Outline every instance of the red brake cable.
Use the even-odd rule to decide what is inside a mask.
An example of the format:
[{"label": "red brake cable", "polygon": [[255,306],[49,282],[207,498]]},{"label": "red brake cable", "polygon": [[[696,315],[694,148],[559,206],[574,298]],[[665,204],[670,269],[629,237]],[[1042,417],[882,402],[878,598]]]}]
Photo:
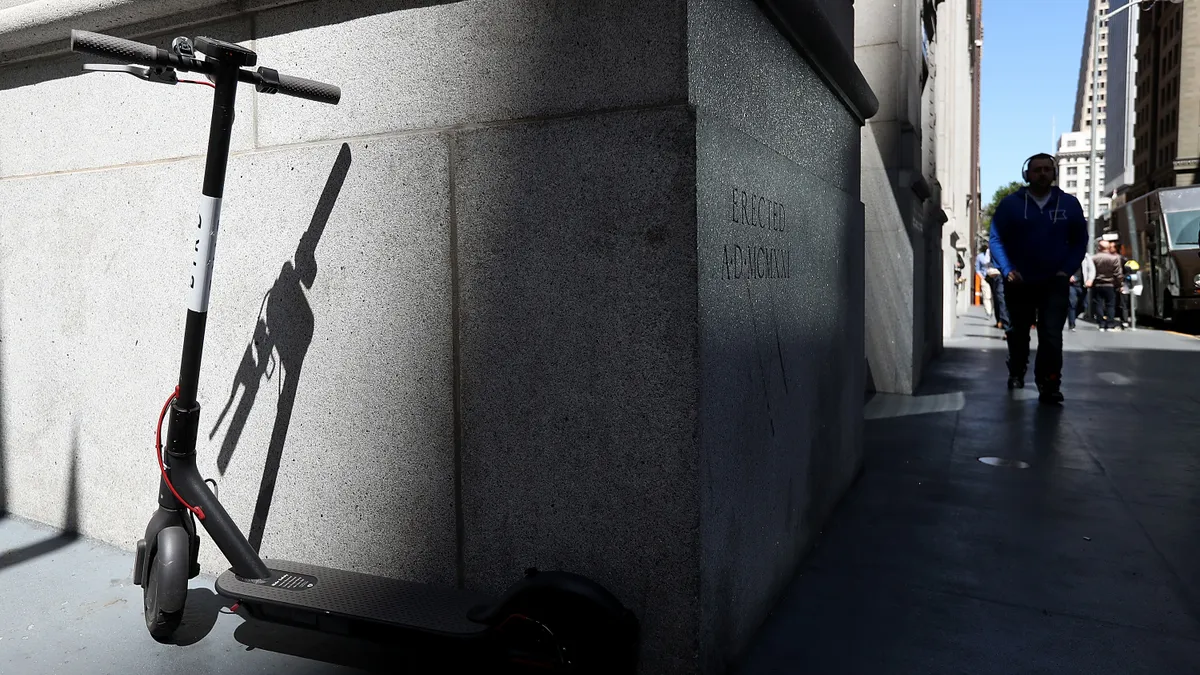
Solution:
[{"label": "red brake cable", "polygon": [[156,429],[156,455],[163,478],[169,488],[178,501],[182,504],[197,517],[202,521],[205,517],[201,508],[190,505],[178,494],[170,480],[165,470],[165,466],[162,457],[161,429],[163,420],[172,402],[177,396],[179,392],[179,387],[177,386],[165,403],[159,417]]}]

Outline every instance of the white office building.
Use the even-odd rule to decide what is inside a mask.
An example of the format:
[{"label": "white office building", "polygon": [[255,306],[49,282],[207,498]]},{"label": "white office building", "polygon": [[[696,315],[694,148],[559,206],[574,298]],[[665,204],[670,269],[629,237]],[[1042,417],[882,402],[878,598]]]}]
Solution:
[{"label": "white office building", "polygon": [[[1089,159],[1091,135],[1090,130],[1067,132],[1060,137],[1056,155],[1058,166],[1058,184],[1064,191],[1076,197],[1080,201],[1085,216],[1089,215],[1091,180]],[[1098,136],[1098,148],[1096,169],[1099,175],[1097,189],[1097,203],[1096,216],[1100,217],[1109,207],[1109,195],[1105,193],[1104,151],[1105,147],[1105,135],[1101,132]]]}]

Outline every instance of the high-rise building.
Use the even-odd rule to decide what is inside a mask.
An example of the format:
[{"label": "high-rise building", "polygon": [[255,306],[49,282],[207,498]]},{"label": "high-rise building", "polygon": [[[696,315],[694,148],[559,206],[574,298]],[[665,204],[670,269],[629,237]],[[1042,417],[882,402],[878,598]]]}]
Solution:
[{"label": "high-rise building", "polygon": [[[1092,56],[1093,52],[1092,40],[1096,37],[1092,34],[1095,14],[1099,13],[1102,17],[1108,13],[1109,0],[1089,0],[1089,6],[1080,64],[1073,125],[1072,131],[1090,131],[1091,119],[1095,116],[1102,130],[1106,119],[1106,90],[1107,78],[1109,21],[1102,18],[1098,35],[1099,43],[1099,69],[1097,82],[1093,82]],[[1093,103],[1095,107],[1093,116]]]},{"label": "high-rise building", "polygon": [[[1124,202],[1125,193],[1133,184],[1136,175],[1134,161],[1135,136],[1134,129],[1137,88],[1137,58],[1139,9],[1132,8],[1117,14],[1108,27],[1108,56],[1099,60],[1108,73],[1106,89],[1107,101],[1112,106],[1106,106],[1106,134],[1104,172],[1105,181],[1099,187],[1104,193],[1113,197],[1111,208],[1115,208]],[[1112,0],[1111,9],[1116,10],[1138,0]]]},{"label": "high-rise building", "polygon": [[1128,194],[1131,199],[1161,187],[1185,186],[1199,183],[1200,158],[1200,2],[1193,0],[1178,4],[1159,2],[1140,12],[1137,57],[1138,62],[1134,162],[1136,179]]},{"label": "high-rise building", "polygon": [[[1089,0],[1085,33],[1082,50],[1072,131],[1062,135],[1059,140],[1058,162],[1060,167],[1059,184],[1064,190],[1078,196],[1086,216],[1090,214],[1090,189],[1086,189],[1092,179],[1088,151],[1090,147],[1091,125],[1095,122],[1098,141],[1096,169],[1098,174],[1096,216],[1098,217],[1108,208],[1109,200],[1103,189],[1105,128],[1107,118],[1108,50],[1109,21],[1101,17],[1098,33],[1093,34],[1095,15],[1106,16],[1109,5],[1108,0]],[[1093,68],[1093,39],[1098,41],[1097,68]]]}]

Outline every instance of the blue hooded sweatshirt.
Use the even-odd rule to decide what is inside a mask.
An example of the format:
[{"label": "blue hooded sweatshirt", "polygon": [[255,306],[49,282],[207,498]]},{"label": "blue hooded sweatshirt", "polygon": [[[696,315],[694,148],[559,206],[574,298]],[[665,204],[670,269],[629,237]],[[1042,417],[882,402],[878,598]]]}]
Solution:
[{"label": "blue hooded sweatshirt", "polygon": [[1059,271],[1069,276],[1079,267],[1086,253],[1088,234],[1087,222],[1078,199],[1053,186],[1048,200],[1041,209],[1025,187],[1003,199],[994,213],[990,230],[990,249],[993,263],[1005,278],[1015,269],[1027,283],[1051,280]]}]

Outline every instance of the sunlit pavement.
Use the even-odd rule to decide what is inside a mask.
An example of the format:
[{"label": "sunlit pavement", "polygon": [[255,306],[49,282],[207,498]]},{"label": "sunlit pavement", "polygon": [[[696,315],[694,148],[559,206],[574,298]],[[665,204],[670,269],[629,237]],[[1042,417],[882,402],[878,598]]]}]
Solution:
[{"label": "sunlit pavement", "polygon": [[867,406],[865,471],[826,527],[820,541],[751,648],[739,673],[987,674],[1042,673],[1200,673],[1200,339],[1153,329],[1103,333],[1083,322],[1065,336],[1064,406],[1039,405],[1030,374],[1027,390],[1006,391],[1005,344],[980,312],[964,319],[917,397],[877,396]]},{"label": "sunlit pavement", "polygon": [[364,672],[358,666],[380,672],[406,672],[403,657],[370,645],[336,639],[305,631],[271,628],[251,623],[227,610],[232,603],[212,592],[212,578],[194,578],[176,645],[160,645],[148,635],[142,617],[142,592],[131,582],[132,554],[93,541],[63,538],[49,528],[11,517],[0,520],[0,583],[5,611],[0,613],[0,673],[16,675],[136,675],[230,673],[328,675]]}]

